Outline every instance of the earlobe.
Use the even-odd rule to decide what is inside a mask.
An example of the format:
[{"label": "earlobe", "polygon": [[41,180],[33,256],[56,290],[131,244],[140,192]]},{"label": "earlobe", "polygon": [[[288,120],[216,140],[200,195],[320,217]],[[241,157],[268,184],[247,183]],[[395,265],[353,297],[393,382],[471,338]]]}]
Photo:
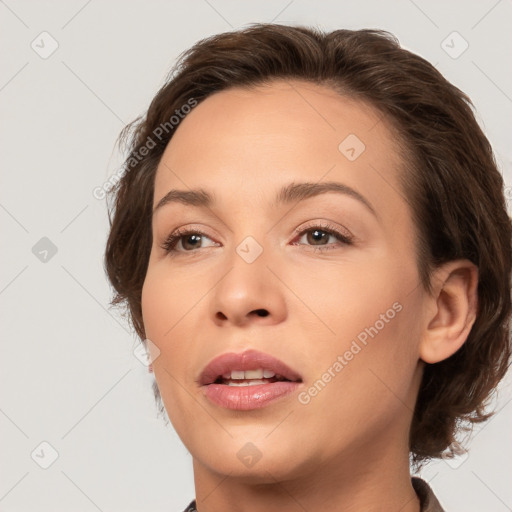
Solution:
[{"label": "earlobe", "polygon": [[425,326],[419,348],[420,358],[427,363],[436,363],[448,358],[458,350],[464,344],[475,321],[478,309],[478,268],[468,260],[457,260],[449,262],[437,269],[432,277],[433,293],[430,299],[431,311],[426,319]]}]

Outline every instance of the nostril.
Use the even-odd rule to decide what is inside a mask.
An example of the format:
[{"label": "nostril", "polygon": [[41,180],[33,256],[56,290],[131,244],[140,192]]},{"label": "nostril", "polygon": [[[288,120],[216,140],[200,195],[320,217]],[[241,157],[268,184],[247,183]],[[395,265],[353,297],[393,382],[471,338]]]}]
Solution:
[{"label": "nostril", "polygon": [[255,310],[256,314],[261,317],[265,317],[269,314],[267,310],[263,309],[257,309],[259,310]]}]

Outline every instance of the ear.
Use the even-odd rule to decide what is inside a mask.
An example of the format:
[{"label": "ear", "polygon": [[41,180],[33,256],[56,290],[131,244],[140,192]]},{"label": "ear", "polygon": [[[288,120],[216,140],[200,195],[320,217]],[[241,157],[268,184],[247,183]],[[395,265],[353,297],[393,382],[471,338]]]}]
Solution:
[{"label": "ear", "polygon": [[455,260],[447,263],[436,269],[432,277],[432,293],[427,300],[428,302],[426,324],[419,347],[421,359],[427,363],[436,363],[448,358],[453,354],[464,344],[475,321],[478,308],[478,268],[468,260]]}]

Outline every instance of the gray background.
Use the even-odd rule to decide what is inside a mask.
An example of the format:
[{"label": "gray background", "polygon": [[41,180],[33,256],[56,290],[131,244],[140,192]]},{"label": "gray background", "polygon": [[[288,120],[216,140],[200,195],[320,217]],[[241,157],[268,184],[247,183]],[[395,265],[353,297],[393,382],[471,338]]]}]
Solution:
[{"label": "gray background", "polygon": [[[506,180],[512,186],[510,126],[512,109],[511,34],[512,4],[511,0],[453,1],[277,1],[193,0],[188,2],[71,0],[53,2],[0,0],[1,67],[0,76],[1,140],[1,174],[0,219],[3,232],[0,296],[2,319],[0,409],[0,511],[180,511],[194,495],[191,458],[172,428],[157,417],[151,390],[152,377],[133,353],[137,340],[120,314],[106,308],[111,294],[101,265],[107,230],[106,202],[94,198],[93,191],[118,169],[121,160],[113,145],[121,127],[145,110],[179,53],[204,37],[259,21],[311,25],[331,30],[339,28],[384,28],[395,34],[406,48],[422,55],[472,98]],[[508,377],[497,400],[498,414],[474,435],[470,457],[433,463],[422,472],[448,511],[512,511],[511,467],[512,379]],[[53,449],[59,456],[46,470],[40,467],[52,463]],[[459,56],[466,40],[470,47]],[[463,37],[449,36],[455,30]],[[48,57],[53,45],[58,49]]]}]

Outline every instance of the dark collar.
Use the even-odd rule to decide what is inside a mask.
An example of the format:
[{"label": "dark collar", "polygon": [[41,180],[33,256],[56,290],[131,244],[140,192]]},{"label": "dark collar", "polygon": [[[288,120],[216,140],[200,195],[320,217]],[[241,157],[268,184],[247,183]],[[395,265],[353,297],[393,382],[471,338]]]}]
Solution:
[{"label": "dark collar", "polygon": [[445,512],[435,495],[430,487],[427,482],[418,477],[412,477],[412,484],[415,491],[419,498],[421,507],[421,512]]}]

